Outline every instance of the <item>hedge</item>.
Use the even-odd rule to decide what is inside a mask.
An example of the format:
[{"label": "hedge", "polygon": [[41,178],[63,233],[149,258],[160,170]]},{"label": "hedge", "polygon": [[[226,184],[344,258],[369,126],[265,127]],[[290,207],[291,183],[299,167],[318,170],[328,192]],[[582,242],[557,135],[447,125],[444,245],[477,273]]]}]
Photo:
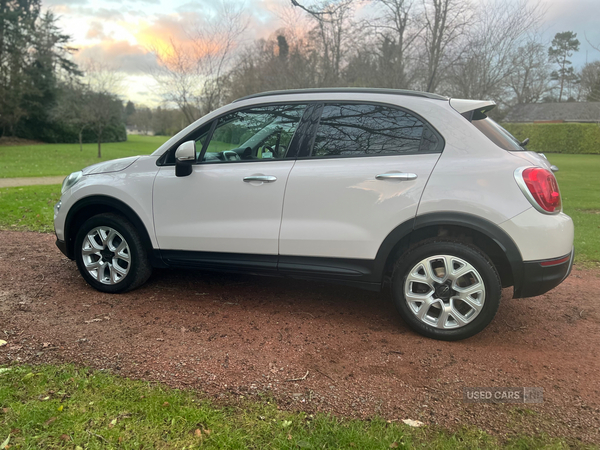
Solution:
[{"label": "hedge", "polygon": [[526,149],[538,152],[551,153],[582,154],[600,154],[600,124],[576,123],[556,123],[552,124],[546,123],[541,124],[529,123],[525,124],[513,123],[503,123],[502,125],[519,140],[530,139]]}]

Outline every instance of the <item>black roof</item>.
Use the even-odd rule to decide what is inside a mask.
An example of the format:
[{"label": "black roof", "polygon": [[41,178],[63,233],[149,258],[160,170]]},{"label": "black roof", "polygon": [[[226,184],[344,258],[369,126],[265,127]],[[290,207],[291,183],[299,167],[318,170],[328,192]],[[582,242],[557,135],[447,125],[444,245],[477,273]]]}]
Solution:
[{"label": "black roof", "polygon": [[504,122],[522,123],[543,121],[588,122],[600,122],[600,102],[564,102],[562,103],[540,103],[522,104],[514,106],[504,118]]},{"label": "black roof", "polygon": [[297,89],[270,91],[254,94],[240,98],[234,101],[234,103],[244,100],[263,97],[280,95],[303,94],[326,93],[361,93],[384,94],[414,96],[440,100],[448,101],[448,97],[446,97],[436,94],[418,91],[396,89],[376,88],[354,88],[342,87],[340,88],[319,88]]}]

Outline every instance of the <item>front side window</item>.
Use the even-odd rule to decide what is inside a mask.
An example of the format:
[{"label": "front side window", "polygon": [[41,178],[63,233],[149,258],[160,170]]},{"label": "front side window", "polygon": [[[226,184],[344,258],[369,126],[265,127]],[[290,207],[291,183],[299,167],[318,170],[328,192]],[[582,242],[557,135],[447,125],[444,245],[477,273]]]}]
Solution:
[{"label": "front side window", "polygon": [[271,160],[284,159],[306,105],[281,105],[279,106],[271,106],[255,107],[227,114],[219,119],[202,161],[207,163],[216,162]]},{"label": "front side window", "polygon": [[419,152],[427,152],[436,151],[439,142],[436,134],[416,116],[402,110],[388,106],[364,104],[339,104],[324,106],[312,152],[312,157],[357,156],[392,155]]}]

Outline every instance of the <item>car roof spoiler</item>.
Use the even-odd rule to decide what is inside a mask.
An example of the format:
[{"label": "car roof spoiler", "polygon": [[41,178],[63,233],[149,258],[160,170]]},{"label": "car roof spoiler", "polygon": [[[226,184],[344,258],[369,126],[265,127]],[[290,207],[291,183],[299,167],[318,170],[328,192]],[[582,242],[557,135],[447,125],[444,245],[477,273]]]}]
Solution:
[{"label": "car roof spoiler", "polygon": [[479,100],[457,99],[453,98],[449,100],[450,106],[470,121],[482,119],[488,116],[485,114],[496,107],[496,102],[489,100]]}]

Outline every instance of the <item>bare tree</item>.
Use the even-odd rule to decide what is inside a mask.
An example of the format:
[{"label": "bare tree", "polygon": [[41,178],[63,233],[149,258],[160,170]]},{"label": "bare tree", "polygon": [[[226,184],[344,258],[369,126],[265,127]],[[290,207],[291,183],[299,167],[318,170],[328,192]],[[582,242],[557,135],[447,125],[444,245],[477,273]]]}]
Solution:
[{"label": "bare tree", "polygon": [[531,6],[524,0],[509,3],[503,0],[490,0],[482,3],[467,34],[468,44],[464,50],[459,61],[452,68],[453,93],[466,98],[501,98],[506,88],[508,79],[515,70],[514,62],[519,62],[519,47],[528,39],[528,33],[535,31],[541,20],[543,13],[538,4]]},{"label": "bare tree", "polygon": [[513,58],[510,66],[512,69],[509,74],[507,83],[510,91],[514,94],[516,103],[520,104],[540,102],[551,90],[550,81],[550,71],[547,59],[547,51],[545,45],[534,39],[517,48],[514,52]]},{"label": "bare tree", "polygon": [[598,102],[600,101],[600,61],[595,61],[591,63],[588,63],[582,68],[580,76],[581,80],[580,86],[582,95],[587,101]]},{"label": "bare tree", "polygon": [[414,44],[419,35],[423,30],[423,24],[418,22],[419,13],[417,9],[418,5],[415,0],[378,0],[374,3],[378,10],[378,18],[370,24],[365,20],[365,28],[372,29],[378,44],[373,50],[378,54],[380,62],[375,78],[381,79],[377,81],[393,88],[408,88],[410,83],[407,73],[409,55]]},{"label": "bare tree", "polygon": [[470,15],[470,6],[467,0],[423,0],[424,18],[424,52],[427,63],[424,90],[431,93],[436,90],[444,72],[453,63],[452,58],[449,59],[451,48],[463,37]]},{"label": "bare tree", "polygon": [[205,113],[224,103],[225,75],[228,70],[238,44],[238,40],[247,27],[248,21],[244,7],[236,3],[222,1],[217,5],[219,9],[213,20],[200,22],[185,31],[189,39],[187,43],[176,42],[172,38],[164,49],[149,48],[156,55],[159,68],[151,73],[158,84],[160,93],[166,101],[177,105],[184,115],[189,124]]},{"label": "bare tree", "polygon": [[315,8],[308,8],[299,3],[295,0],[291,0],[292,5],[301,9],[308,13],[316,23],[313,33],[317,38],[322,51],[321,57],[322,73],[321,85],[339,85],[343,59],[347,51],[347,45],[352,24],[352,18],[354,10],[354,0],[323,0]]},{"label": "bare tree", "polygon": [[59,95],[55,106],[50,112],[50,116],[54,121],[65,124],[77,130],[80,147],[80,151],[82,151],[83,131],[90,126],[91,119],[90,114],[90,108],[88,104],[87,91],[85,86],[77,82],[72,82],[63,86]]}]

